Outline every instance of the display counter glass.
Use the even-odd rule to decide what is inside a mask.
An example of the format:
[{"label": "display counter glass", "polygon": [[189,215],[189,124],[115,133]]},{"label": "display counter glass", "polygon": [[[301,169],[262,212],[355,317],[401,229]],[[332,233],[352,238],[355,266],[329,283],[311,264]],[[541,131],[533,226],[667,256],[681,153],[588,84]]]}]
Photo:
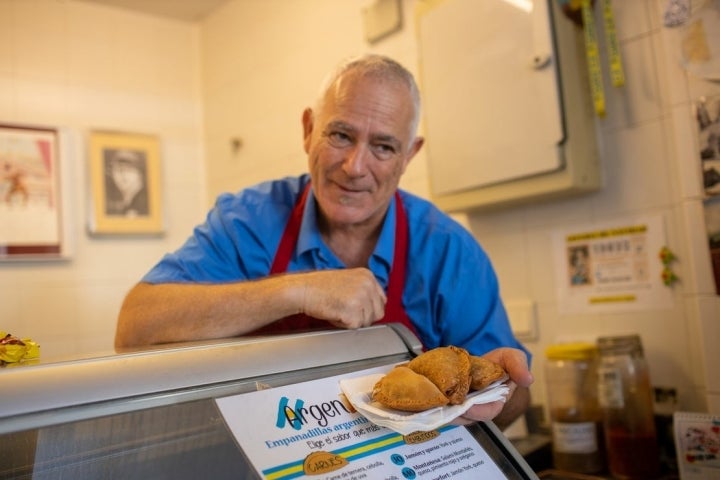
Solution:
[{"label": "display counter glass", "polygon": [[[338,396],[337,378],[406,361],[423,351],[417,339],[402,326],[379,326],[353,331],[344,330],[177,345],[80,360],[0,369],[4,393],[0,401],[0,478],[42,479],[150,478],[155,479],[262,479],[315,478],[325,480],[375,478],[475,478],[471,469],[491,467],[503,479],[537,478],[514,448],[492,424],[480,423],[467,427],[448,426],[419,441],[364,422],[358,413],[345,409],[324,425],[328,445],[315,438],[319,431],[311,425],[280,425],[279,406],[291,399],[307,399],[310,404],[314,396]],[[271,450],[268,438],[278,435],[283,427],[282,438],[295,438],[296,443]],[[244,405],[243,415],[239,420],[221,405]],[[465,448],[445,446],[452,441]],[[258,455],[257,451],[266,447],[268,451]]]}]

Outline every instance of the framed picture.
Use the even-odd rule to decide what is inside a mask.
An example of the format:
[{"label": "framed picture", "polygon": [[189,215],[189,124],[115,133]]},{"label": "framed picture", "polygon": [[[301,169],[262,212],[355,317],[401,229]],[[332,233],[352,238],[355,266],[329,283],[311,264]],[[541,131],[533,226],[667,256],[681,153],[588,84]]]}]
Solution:
[{"label": "framed picture", "polygon": [[699,155],[702,166],[702,171],[704,191],[707,196],[715,196],[720,195],[720,96],[702,97],[695,102],[695,112],[697,123],[698,143],[700,147]]},{"label": "framed picture", "polygon": [[150,135],[97,131],[90,134],[90,147],[91,217],[89,223],[90,234],[103,234],[158,235],[163,233],[163,214],[160,175],[159,139]]},{"label": "framed picture", "polygon": [[49,128],[0,124],[0,260],[49,259],[59,259],[63,257],[64,247],[64,237],[62,229],[62,205],[60,194],[59,136],[57,129]]}]

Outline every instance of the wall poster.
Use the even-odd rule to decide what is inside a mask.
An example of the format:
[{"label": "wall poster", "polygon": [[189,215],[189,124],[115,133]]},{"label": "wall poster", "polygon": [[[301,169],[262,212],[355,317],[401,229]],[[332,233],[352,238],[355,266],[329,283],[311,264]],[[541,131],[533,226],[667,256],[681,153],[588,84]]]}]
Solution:
[{"label": "wall poster", "polygon": [[704,203],[704,213],[716,290],[716,294],[720,295],[720,96],[702,97],[695,102],[695,113],[697,124],[699,155],[702,170],[704,191],[706,195]]},{"label": "wall poster", "polygon": [[554,240],[556,281],[560,312],[564,314],[576,314],[633,311],[668,308],[673,304],[672,290],[662,281],[663,265],[658,256],[665,243],[665,239],[662,218],[658,217],[636,218],[605,224],[593,224],[556,232]]},{"label": "wall poster", "polygon": [[705,194],[709,196],[720,194],[720,96],[714,97],[703,97],[696,101],[695,106],[695,112],[698,130],[699,157],[703,175],[703,183]]},{"label": "wall poster", "polygon": [[0,125],[0,260],[52,259],[61,258],[63,253],[62,214],[60,195],[58,130],[50,128],[10,125]]},{"label": "wall poster", "polygon": [[720,295],[720,196],[714,196],[704,200],[704,215],[707,232],[714,278],[716,294]]}]

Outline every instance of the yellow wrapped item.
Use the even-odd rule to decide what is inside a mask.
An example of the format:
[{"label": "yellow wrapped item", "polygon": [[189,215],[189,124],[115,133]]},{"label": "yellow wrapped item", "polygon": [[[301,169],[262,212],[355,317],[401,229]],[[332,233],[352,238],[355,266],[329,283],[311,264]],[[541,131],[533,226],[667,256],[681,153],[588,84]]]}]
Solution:
[{"label": "yellow wrapped item", "polygon": [[4,365],[7,363],[15,363],[26,360],[37,359],[39,356],[39,344],[28,338],[21,339],[4,331],[0,330],[0,365]]}]

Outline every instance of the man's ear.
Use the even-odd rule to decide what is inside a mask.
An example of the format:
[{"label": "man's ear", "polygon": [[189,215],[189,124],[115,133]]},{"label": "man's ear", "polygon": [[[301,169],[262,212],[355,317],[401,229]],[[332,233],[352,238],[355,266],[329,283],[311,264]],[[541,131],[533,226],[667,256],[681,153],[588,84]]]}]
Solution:
[{"label": "man's ear", "polygon": [[304,149],[306,153],[309,153],[314,122],[313,113],[311,108],[306,108],[303,112],[302,118],[303,130],[303,139]]},{"label": "man's ear", "polygon": [[406,168],[412,159],[421,149],[424,144],[424,137],[416,137],[413,141],[413,143],[410,148],[407,155],[406,155],[402,171],[404,173]]},{"label": "man's ear", "polygon": [[425,138],[420,136],[416,136],[414,140],[409,155],[410,158],[414,157],[420,150],[424,144]]}]

